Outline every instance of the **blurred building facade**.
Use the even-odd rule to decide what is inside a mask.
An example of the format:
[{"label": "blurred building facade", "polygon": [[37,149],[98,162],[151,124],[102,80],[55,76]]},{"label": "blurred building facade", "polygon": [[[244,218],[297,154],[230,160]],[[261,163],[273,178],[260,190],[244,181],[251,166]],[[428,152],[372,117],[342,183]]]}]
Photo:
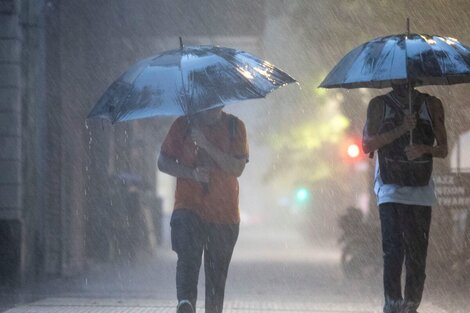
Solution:
[{"label": "blurred building facade", "polygon": [[[289,111],[292,103],[303,102],[307,107],[318,105],[311,102],[312,76],[332,67],[339,57],[351,49],[351,37],[368,39],[375,35],[400,31],[404,15],[390,19],[388,8],[365,0],[346,2],[339,0],[313,2],[301,1],[202,0],[198,1],[176,0],[107,0],[82,2],[62,0],[0,0],[0,282],[24,283],[39,279],[74,275],[83,272],[90,263],[133,258],[142,241],[151,246],[158,242],[158,213],[162,203],[155,195],[159,183],[155,174],[158,148],[171,121],[167,119],[153,119],[114,125],[104,122],[86,120],[86,115],[102,93],[127,67],[144,57],[179,46],[178,35],[188,44],[216,44],[241,48],[263,56],[269,51],[269,60],[285,69],[307,85],[300,96],[271,97],[271,101]],[[465,42],[470,42],[465,26],[468,18],[453,16],[469,6],[465,0],[454,1],[460,11],[444,2],[416,0],[415,8],[428,6],[435,9],[399,13],[414,15],[417,26],[435,33],[454,36]],[[463,87],[453,87],[454,94],[445,87],[429,90],[441,98],[446,105],[450,144],[453,148],[459,135],[469,130],[470,113],[465,108],[469,94]],[[350,129],[359,137],[367,102],[375,93],[347,94],[343,112],[354,122]],[[444,217],[435,219],[438,229],[451,231],[447,211],[443,211]],[[437,174],[450,172],[449,160],[436,161]],[[325,192],[325,210],[340,210],[349,199],[341,199],[340,207],[330,208],[331,195]],[[367,22],[372,14],[385,23]],[[153,219],[154,240],[149,239],[152,226],[145,223]],[[446,247],[451,243],[445,235],[439,246]],[[456,21],[456,25],[438,22],[440,18]],[[133,228],[147,231],[135,232]]]},{"label": "blurred building facade", "polygon": [[[0,267],[1,282],[18,281],[39,271],[40,263],[35,260],[43,259],[39,246],[43,244],[45,235],[43,221],[44,211],[47,196],[45,188],[46,166],[44,115],[45,81],[44,59],[46,46],[44,18],[41,12],[44,1],[0,1],[0,147],[0,234],[1,238]],[[40,163],[44,166],[34,166]]]},{"label": "blurred building facade", "polygon": [[[107,122],[86,121],[86,115],[101,94],[127,67],[142,58],[177,46],[180,35],[189,43],[222,44],[260,47],[258,35],[264,32],[264,0],[256,3],[207,0],[204,5],[181,0],[156,2],[148,0],[129,1],[121,0],[92,1],[85,4],[72,1],[50,0],[0,0],[0,278],[1,283],[17,285],[52,277],[72,276],[83,272],[91,262],[112,262],[117,258],[131,259],[139,248],[150,250],[158,241],[158,223],[160,202],[157,196],[156,161],[159,145],[170,123],[169,119],[148,120],[111,126]],[[239,11],[241,5],[251,8],[250,15]],[[227,12],[218,16],[214,11]],[[138,247],[148,240],[146,247]]]}]

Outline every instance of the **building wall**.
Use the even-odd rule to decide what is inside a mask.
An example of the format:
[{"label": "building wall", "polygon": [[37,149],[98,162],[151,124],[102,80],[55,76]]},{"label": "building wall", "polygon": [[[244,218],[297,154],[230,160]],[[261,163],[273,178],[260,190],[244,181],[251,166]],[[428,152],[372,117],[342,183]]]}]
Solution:
[{"label": "building wall", "polygon": [[22,229],[21,224],[23,200],[22,195],[23,190],[22,163],[22,137],[21,116],[22,112],[21,99],[22,93],[21,76],[22,70],[21,55],[23,40],[22,31],[20,24],[18,1],[0,1],[0,74],[0,123],[0,180],[0,238],[2,242],[0,254],[0,274],[2,281],[12,284],[16,284],[20,270]]},{"label": "building wall", "polygon": [[262,33],[264,25],[262,10],[263,2],[242,1],[244,6],[252,5],[251,17],[239,12],[240,6],[231,1],[203,0],[201,6],[183,1],[161,1],[157,7],[154,1],[140,0],[130,5],[125,0],[88,2],[86,6],[72,1],[50,0],[0,0],[0,241],[0,281],[24,282],[51,277],[75,275],[84,271],[88,260],[93,257],[86,244],[101,239],[96,231],[117,212],[111,205],[109,213],[102,208],[110,203],[110,193],[116,188],[111,177],[124,172],[136,173],[142,176],[147,188],[156,193],[156,160],[158,148],[171,120],[147,121],[116,125],[85,122],[87,113],[103,91],[125,69],[140,58],[178,46],[177,36],[182,35],[188,43],[221,44],[230,43],[234,46],[255,43],[257,35]]},{"label": "building wall", "polygon": [[0,219],[18,219],[20,216],[20,209],[22,205],[20,191],[22,183],[21,174],[21,158],[22,154],[21,147],[21,137],[22,133],[21,124],[21,72],[22,68],[21,64],[22,34],[18,9],[16,1],[0,1],[0,71],[3,75],[0,75],[0,146],[0,169],[3,174],[0,177]]},{"label": "building wall", "polygon": [[26,0],[10,1],[1,0],[0,5],[0,83],[0,172],[0,230],[2,238],[0,272],[4,274],[5,282],[14,284],[25,282],[36,276],[40,255],[38,251],[42,241],[40,217],[44,204],[43,189],[42,147],[41,142],[44,135],[43,126],[44,56],[44,28],[42,12],[43,2]]}]

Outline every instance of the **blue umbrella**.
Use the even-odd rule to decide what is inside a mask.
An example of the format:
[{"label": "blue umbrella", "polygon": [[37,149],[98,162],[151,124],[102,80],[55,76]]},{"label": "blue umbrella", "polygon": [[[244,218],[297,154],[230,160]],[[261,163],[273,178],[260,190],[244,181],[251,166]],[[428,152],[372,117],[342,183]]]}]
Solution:
[{"label": "blue umbrella", "polygon": [[[377,38],[363,44],[349,52],[330,72],[318,87],[327,88],[381,88],[390,87],[394,84],[404,84],[408,83],[414,86],[435,85],[449,85],[470,82],[470,48],[462,44],[456,38],[433,35],[413,34],[409,32],[409,19],[407,22],[408,30],[406,34],[393,35]],[[412,111],[412,88],[409,88],[409,110]],[[412,134],[410,130],[410,143],[412,143]]]},{"label": "blue umbrella", "polygon": [[376,38],[359,46],[351,51],[333,68],[319,86],[325,88],[381,88],[390,87],[392,83],[396,84],[411,83],[415,86],[434,85],[447,85],[470,82],[470,48],[462,44],[456,39],[434,35],[412,34],[402,34]]},{"label": "blue umbrella", "polygon": [[192,46],[184,47],[180,39],[181,48],[173,50],[142,60],[130,68],[109,87],[88,115],[89,118],[95,117],[107,119],[112,122],[132,120],[156,116],[178,116],[190,114],[248,99],[263,98],[272,91],[287,84],[295,82],[293,78],[268,62],[241,50],[214,46]]}]

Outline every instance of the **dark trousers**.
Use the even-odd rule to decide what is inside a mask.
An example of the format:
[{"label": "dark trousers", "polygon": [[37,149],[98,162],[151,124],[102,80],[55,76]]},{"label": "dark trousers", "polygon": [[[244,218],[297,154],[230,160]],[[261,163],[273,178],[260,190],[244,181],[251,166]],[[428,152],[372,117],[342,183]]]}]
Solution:
[{"label": "dark trousers", "polygon": [[[407,312],[415,312],[421,302],[425,279],[425,272],[429,233],[431,218],[431,207],[424,206],[408,205],[396,203],[387,203],[379,205],[381,225],[383,250],[384,268],[383,278],[385,299],[384,313]],[[403,299],[401,287],[401,277],[403,262],[405,260],[406,276],[405,288]]]},{"label": "dark trousers", "polygon": [[223,309],[225,286],[228,270],[234,247],[238,237],[239,229],[239,224],[211,224],[204,221],[197,215],[190,210],[182,209],[178,209],[173,212],[171,220],[171,236],[172,248],[178,255],[176,279],[177,297],[178,301],[185,300],[190,300],[195,310],[197,298],[197,287],[200,267],[202,262],[202,256],[204,252],[204,264],[206,291],[205,298],[205,313],[221,313]]}]

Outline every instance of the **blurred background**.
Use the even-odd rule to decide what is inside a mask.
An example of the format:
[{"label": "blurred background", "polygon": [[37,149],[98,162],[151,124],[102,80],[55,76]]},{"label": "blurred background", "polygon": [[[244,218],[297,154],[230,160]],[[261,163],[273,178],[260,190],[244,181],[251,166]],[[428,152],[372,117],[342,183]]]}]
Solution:
[{"label": "blurred background", "polygon": [[[86,115],[109,85],[131,65],[141,59],[179,46],[178,36],[188,45],[209,44],[245,50],[271,62],[297,79],[299,84],[282,88],[266,98],[233,105],[225,109],[242,119],[247,126],[251,158],[240,180],[241,233],[234,257],[234,268],[249,261],[279,262],[284,269],[299,261],[304,265],[292,279],[296,281],[317,262],[327,262],[340,273],[312,278],[327,287],[330,278],[345,277],[352,279],[373,277],[376,290],[380,285],[381,255],[377,211],[372,187],[374,162],[361,152],[360,141],[369,99],[388,90],[325,90],[316,88],[328,71],[353,47],[378,36],[406,32],[406,17],[411,18],[411,32],[455,37],[465,44],[470,44],[470,3],[465,0],[442,1],[438,0],[389,1],[341,0],[302,1],[274,0],[133,0],[68,1],[64,0],[0,0],[0,282],[3,291],[57,279],[79,277],[104,264],[131,266],[169,254],[169,218],[172,210],[175,179],[157,171],[156,162],[161,144],[173,118],[155,118],[112,125],[108,122],[86,121]],[[434,209],[429,264],[431,278],[447,284],[436,289],[437,294],[445,294],[449,285],[463,292],[469,288],[470,278],[470,187],[467,173],[470,168],[470,131],[469,88],[465,85],[418,88],[438,97],[444,102],[450,150],[449,158],[435,161],[435,178],[440,205]],[[239,275],[230,288],[237,289],[243,275]]]}]

